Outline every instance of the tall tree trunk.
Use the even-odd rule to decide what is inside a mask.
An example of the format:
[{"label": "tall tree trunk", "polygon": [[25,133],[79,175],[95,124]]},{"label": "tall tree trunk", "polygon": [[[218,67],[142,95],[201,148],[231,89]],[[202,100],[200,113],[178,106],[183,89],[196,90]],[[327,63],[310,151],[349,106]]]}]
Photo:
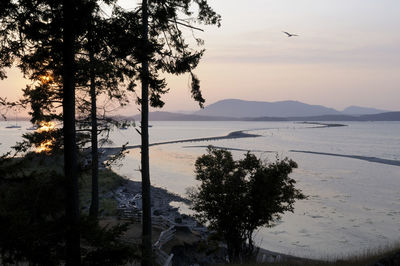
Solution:
[{"label": "tall tree trunk", "polygon": [[141,80],[142,86],[142,96],[141,127],[141,163],[142,185],[142,197],[143,217],[142,240],[142,265],[145,266],[152,265],[152,242],[151,238],[152,234],[151,209],[150,179],[149,166],[149,137],[148,133],[149,93],[149,70],[148,47],[149,43],[148,36],[148,9],[147,0],[142,0],[142,38],[144,49],[144,53],[142,61],[142,76]]},{"label": "tall tree trunk", "polygon": [[91,110],[91,155],[92,163],[91,168],[92,180],[91,203],[89,213],[91,218],[97,219],[98,215],[99,206],[98,185],[98,142],[97,133],[98,129],[97,118],[96,90],[95,81],[95,73],[93,43],[93,25],[92,20],[89,28],[88,39],[89,37],[88,48],[89,52],[90,84]]},{"label": "tall tree trunk", "polygon": [[72,0],[63,0],[63,14],[64,18],[63,25],[63,110],[63,121],[64,125],[63,129],[64,137],[64,170],[66,181],[66,220],[67,224],[66,233],[66,265],[80,265],[80,244],[79,221],[79,205],[78,182],[77,159],[77,154],[75,124],[75,97],[74,64],[74,41],[73,24],[74,20],[73,9],[76,3]]}]

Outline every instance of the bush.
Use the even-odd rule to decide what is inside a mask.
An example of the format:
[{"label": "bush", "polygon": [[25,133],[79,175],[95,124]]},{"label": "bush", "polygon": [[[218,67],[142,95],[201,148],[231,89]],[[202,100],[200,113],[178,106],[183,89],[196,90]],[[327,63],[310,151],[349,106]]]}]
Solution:
[{"label": "bush", "polygon": [[305,198],[301,191],[295,188],[296,181],[288,177],[297,164],[288,158],[271,163],[265,163],[252,154],[248,152],[242,160],[234,161],[229,151],[208,147],[208,154],[199,157],[195,164],[196,179],[202,183],[188,192],[189,196],[193,203],[191,208],[197,212],[196,217],[203,223],[208,223],[210,228],[217,231],[227,242],[229,256],[232,262],[250,258],[254,251],[253,233],[258,227],[271,225],[281,218],[281,214],[287,211],[293,212],[295,200]]}]

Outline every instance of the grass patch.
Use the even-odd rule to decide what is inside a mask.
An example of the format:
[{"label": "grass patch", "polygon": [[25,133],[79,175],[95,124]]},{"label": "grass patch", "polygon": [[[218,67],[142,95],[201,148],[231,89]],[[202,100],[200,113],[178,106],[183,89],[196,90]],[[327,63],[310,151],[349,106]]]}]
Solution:
[{"label": "grass patch", "polygon": [[63,157],[58,155],[49,156],[43,153],[39,154],[31,152],[32,153],[28,153],[23,157],[10,158],[3,161],[1,167],[8,170],[8,173],[4,173],[11,177],[15,178],[27,176],[37,173],[54,171],[59,174],[63,174]]},{"label": "grass patch", "polygon": [[[373,250],[368,250],[359,255],[349,256],[345,258],[336,258],[328,260],[317,260],[298,258],[290,258],[280,262],[262,263],[255,263],[255,262],[239,264],[223,264],[228,266],[257,266],[264,265],[285,266],[289,265],[294,266],[300,265],[305,266],[356,266],[373,265],[379,261],[383,259],[389,259],[396,254],[400,253],[400,243],[396,244],[387,246],[387,247],[378,248]],[[383,265],[398,265],[396,264],[387,264],[383,263]]]},{"label": "grass patch", "polygon": [[[112,216],[116,215],[117,211],[118,204],[117,200],[112,197],[112,192],[125,183],[127,181],[123,177],[108,169],[99,170],[99,211],[102,216]],[[82,174],[80,181],[80,194],[81,208],[83,212],[87,212],[89,208],[91,200],[91,176],[90,172]]]},{"label": "grass patch", "polygon": [[99,208],[100,206],[99,212],[101,216],[116,216],[117,214],[118,202],[113,198],[104,198],[99,200]]},{"label": "grass patch", "polygon": [[[59,180],[59,193],[63,194],[63,188],[62,181],[64,173],[63,164],[63,155],[48,155],[43,153],[39,154],[35,153],[27,153],[24,157],[12,158],[2,163],[1,167],[4,173],[3,177],[9,180],[16,180],[21,179],[27,181],[16,182],[13,186],[17,187],[26,185],[33,180],[37,183],[39,188],[44,185],[55,182],[55,180]],[[103,216],[115,215],[118,203],[112,196],[114,190],[123,185],[127,181],[123,177],[108,169],[101,169],[99,172],[99,204],[100,214]],[[88,212],[91,200],[91,172],[89,170],[82,173],[79,179],[79,189],[81,212],[86,215]],[[11,184],[7,184],[9,190]]]}]

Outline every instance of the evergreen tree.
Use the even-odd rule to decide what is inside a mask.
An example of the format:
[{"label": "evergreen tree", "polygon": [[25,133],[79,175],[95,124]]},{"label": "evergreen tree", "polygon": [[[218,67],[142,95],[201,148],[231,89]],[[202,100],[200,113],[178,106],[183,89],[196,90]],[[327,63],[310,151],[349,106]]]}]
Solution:
[{"label": "evergreen tree", "polygon": [[[2,58],[0,68],[9,67],[13,61],[17,62],[24,75],[34,82],[24,89],[24,99],[17,104],[30,108],[31,122],[39,127],[44,123],[52,121],[64,121],[60,106],[63,100],[62,53],[62,1],[26,1],[22,0],[4,5],[10,11],[4,14],[2,28],[0,32],[0,40],[2,44],[0,51]],[[105,112],[99,120],[97,116],[96,99],[101,94],[113,101],[117,101],[121,105],[125,105],[128,100],[123,87],[124,78],[132,76],[133,68],[122,62],[115,52],[116,48],[115,37],[113,30],[120,26],[116,23],[110,25],[111,21],[119,21],[105,18],[100,15],[100,9],[96,0],[85,0],[74,6],[74,12],[79,16],[74,21],[78,27],[75,40],[75,78],[76,90],[75,97],[77,114],[80,118],[76,121],[77,133],[77,146],[84,147],[90,140],[92,148],[91,154],[93,181],[93,196],[91,212],[92,216],[97,216],[98,208],[98,188],[96,184],[98,169],[97,135],[103,132],[108,132],[113,125],[120,124],[107,117]],[[57,127],[47,131],[31,132],[24,135],[25,141],[15,146],[18,152],[26,152],[32,145],[38,147],[45,143],[47,147],[46,151],[56,153],[63,149],[63,132],[61,128]],[[100,140],[103,144],[107,141],[107,134]],[[111,5],[115,1],[105,1]],[[12,103],[3,102],[10,106]],[[91,100],[87,100],[88,93]]]},{"label": "evergreen tree", "polygon": [[142,0],[142,42],[144,55],[141,59],[141,75],[142,93],[141,104],[142,108],[141,115],[141,162],[142,184],[142,195],[143,217],[142,221],[143,225],[142,230],[142,252],[143,256],[142,261],[142,266],[152,265],[152,232],[151,209],[151,196],[150,191],[151,187],[150,180],[149,157],[149,144],[148,125],[149,103],[148,105],[149,97],[149,79],[150,75],[149,70],[149,62],[148,53],[149,43],[148,4],[147,0]]},{"label": "evergreen tree", "polygon": [[77,27],[74,8],[79,0],[63,0],[63,36],[62,41],[63,61],[63,87],[62,94],[64,147],[64,174],[67,182],[66,217],[67,225],[66,236],[66,265],[80,265],[81,260],[80,245],[79,216],[80,217],[78,182],[78,168],[76,140],[75,115],[75,44],[76,33],[73,31]]},{"label": "evergreen tree", "polygon": [[[193,72],[205,50],[192,50],[184,40],[182,28],[190,30],[200,30],[184,19],[189,18],[194,14],[190,8],[192,3],[197,6],[198,14],[194,21],[207,24],[219,24],[220,18],[208,5],[206,0],[144,1],[142,6],[130,13],[116,7],[109,21],[95,19],[95,1],[75,0],[74,2],[66,1],[34,0],[19,0],[17,1],[2,1],[1,19],[0,38],[1,45],[0,54],[1,61],[0,70],[10,66],[13,61],[17,62],[24,75],[35,82],[24,90],[26,101],[21,104],[31,104],[32,123],[57,119],[64,122],[63,128],[46,134],[27,136],[28,141],[39,143],[46,139],[57,140],[52,144],[65,152],[65,173],[68,178],[68,203],[67,214],[69,218],[71,233],[66,250],[72,254],[68,263],[78,263],[79,235],[76,230],[79,216],[79,208],[77,198],[77,143],[84,144],[86,140],[80,140],[81,135],[76,132],[75,110],[77,101],[84,101],[82,88],[90,87],[91,101],[89,105],[79,104],[80,107],[90,106],[93,142],[95,129],[95,97],[99,92],[100,84],[106,84],[115,89],[125,79],[129,80],[127,89],[135,92],[136,82],[141,81],[143,91],[136,101],[142,105],[142,165],[144,201],[144,244],[146,257],[143,264],[149,264],[151,255],[151,241],[150,184],[148,154],[148,105],[161,108],[164,104],[160,97],[168,91],[166,81],[160,77],[160,71],[177,75],[189,73],[192,79],[191,95],[202,107],[204,100],[200,91],[199,81]],[[99,41],[97,31],[100,24],[113,34],[107,34]],[[107,94],[123,100],[126,96],[113,90],[106,90]],[[92,206],[92,213],[96,213],[96,206]],[[98,44],[105,49],[99,49],[94,44]],[[96,193],[95,176],[93,192]],[[200,46],[203,40],[196,39]],[[97,27],[90,27],[94,21]],[[92,202],[96,205],[95,195]],[[106,5],[113,2],[106,0]],[[106,60],[113,64],[105,64]],[[112,73],[112,78],[106,73]],[[21,150],[26,150],[27,144]],[[85,119],[81,125],[85,126]],[[5,77],[3,71],[1,77]]]},{"label": "evergreen tree", "polygon": [[[99,144],[98,135],[109,131],[114,126],[119,127],[120,123],[106,116],[106,112],[102,117],[98,118],[97,104],[97,100],[99,96],[107,97],[111,102],[116,102],[121,106],[125,105],[128,101],[124,79],[131,76],[136,71],[135,68],[128,66],[124,64],[125,57],[116,54],[114,50],[118,44],[115,43],[115,29],[121,26],[115,22],[119,19],[105,18],[100,15],[100,9],[94,0],[88,3],[91,7],[86,10],[92,12],[87,14],[89,19],[87,31],[81,45],[78,57],[79,69],[79,81],[80,91],[79,104],[77,107],[82,118],[79,122],[81,134],[90,128],[91,158],[92,188],[92,199],[90,209],[90,217],[97,219],[99,205],[98,200],[98,169],[99,165],[98,144]],[[103,143],[108,140],[107,137],[100,140]],[[90,101],[86,100],[89,95]],[[117,33],[123,29],[118,29]]]},{"label": "evergreen tree", "polygon": [[[77,136],[75,116],[76,99],[80,100],[75,94],[76,83],[79,89],[87,86],[82,63],[79,53],[83,50],[89,51],[90,84],[92,93],[95,89],[95,75],[99,76],[103,74],[102,78],[109,81],[102,83],[112,84],[113,89],[117,87],[116,81],[122,76],[118,71],[111,72],[105,67],[107,60],[103,58],[103,72],[95,72],[95,52],[94,41],[91,37],[89,46],[83,48],[81,43],[88,42],[88,32],[93,33],[93,28],[88,27],[90,17],[97,5],[96,1],[60,1],[38,0],[32,1],[20,0],[16,1],[1,2],[7,12],[1,13],[2,24],[0,30],[0,41],[2,45],[0,51],[1,60],[0,70],[11,66],[13,61],[17,62],[24,75],[35,82],[24,90],[25,100],[20,104],[30,104],[31,108],[32,122],[38,124],[44,121],[59,120],[63,122],[63,128],[54,130],[50,132],[33,133],[25,136],[27,140],[19,146],[20,151],[26,151],[31,143],[39,144],[46,140],[51,140],[53,148],[63,149],[64,157],[66,208],[67,227],[66,236],[66,257],[68,265],[78,265],[80,260],[79,212]],[[93,194],[94,204],[98,206],[98,200],[95,179]],[[108,95],[124,98],[120,94],[109,90]],[[92,132],[92,136],[97,135],[98,130],[95,126]],[[93,159],[98,155],[94,148]],[[94,207],[93,214],[97,212],[98,207]],[[2,71],[1,78],[6,77]],[[97,110],[92,102],[94,112]],[[98,166],[95,162],[96,167],[95,174]]]},{"label": "evergreen tree", "polygon": [[[129,15],[141,25],[141,40],[139,46],[134,48],[130,58],[141,63],[139,79],[141,83],[141,96],[137,100],[141,105],[141,162],[142,184],[143,218],[143,229],[142,234],[143,256],[142,265],[151,265],[152,254],[151,235],[151,209],[149,153],[149,145],[148,124],[149,104],[154,107],[161,107],[165,104],[160,97],[168,91],[166,81],[158,75],[160,71],[176,75],[189,73],[192,79],[191,90],[192,96],[202,107],[205,100],[202,96],[198,79],[193,72],[204,52],[202,49],[197,51],[189,48],[183,37],[182,27],[192,30],[200,30],[179,17],[182,16],[191,17],[193,13],[190,8],[192,4],[197,4],[198,14],[195,22],[220,25],[220,16],[214,12],[205,0],[174,0],[168,1],[142,0],[141,7]],[[198,46],[203,43],[201,39],[196,39]]]}]

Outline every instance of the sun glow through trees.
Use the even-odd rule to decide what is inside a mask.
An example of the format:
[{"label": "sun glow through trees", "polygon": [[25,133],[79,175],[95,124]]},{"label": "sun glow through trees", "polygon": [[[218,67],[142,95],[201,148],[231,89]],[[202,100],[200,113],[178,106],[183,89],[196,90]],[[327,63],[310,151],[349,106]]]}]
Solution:
[{"label": "sun glow through trees", "polygon": [[48,83],[53,80],[52,79],[52,78],[50,74],[45,74],[47,75],[42,75],[39,77],[41,82],[44,83],[42,84]]},{"label": "sun glow through trees", "polygon": [[[36,153],[47,152],[51,151],[51,147],[53,143],[54,140],[53,139],[49,139],[40,143],[40,144],[36,149],[35,151]],[[50,121],[48,122],[43,122],[45,121],[41,122],[39,127],[37,130],[38,133],[49,132],[55,128],[55,123]]]}]

